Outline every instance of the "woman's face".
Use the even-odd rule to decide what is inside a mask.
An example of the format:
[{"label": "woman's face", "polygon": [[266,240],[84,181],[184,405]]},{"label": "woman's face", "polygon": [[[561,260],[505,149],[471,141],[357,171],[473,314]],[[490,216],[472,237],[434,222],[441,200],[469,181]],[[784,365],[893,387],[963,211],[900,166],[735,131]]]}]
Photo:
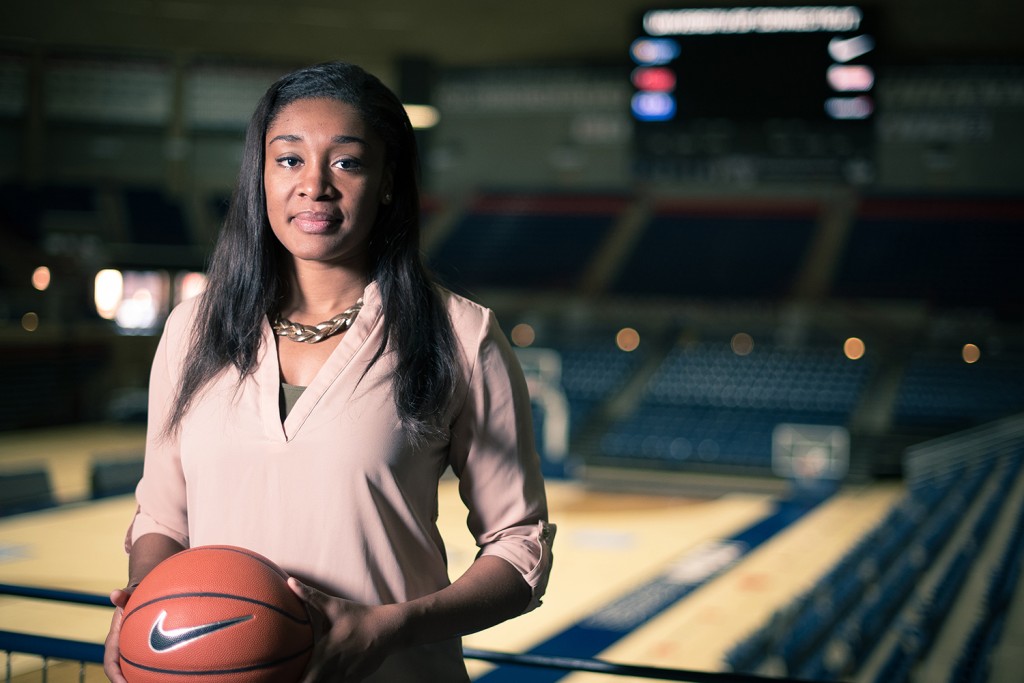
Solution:
[{"label": "woman's face", "polygon": [[381,203],[390,200],[391,174],[385,167],[384,142],[364,123],[353,106],[333,99],[304,99],[289,104],[280,111],[268,129],[265,141],[264,182],[269,222],[277,238],[296,261],[311,261],[365,269],[367,243]]}]

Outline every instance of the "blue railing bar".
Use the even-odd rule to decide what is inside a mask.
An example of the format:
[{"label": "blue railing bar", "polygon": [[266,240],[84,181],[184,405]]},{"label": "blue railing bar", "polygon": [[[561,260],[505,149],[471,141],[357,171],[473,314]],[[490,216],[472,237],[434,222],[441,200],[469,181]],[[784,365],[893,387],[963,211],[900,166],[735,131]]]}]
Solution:
[{"label": "blue railing bar", "polygon": [[[704,672],[612,663],[601,660],[529,654],[515,654],[469,648],[464,648],[464,657],[500,664],[571,671],[581,671],[619,676],[631,676],[658,680],[685,681],[691,683],[809,683],[799,679],[769,677],[727,672]],[[4,631],[0,631],[0,651],[19,652],[61,659],[101,663],[104,645]],[[73,591],[57,590],[0,583],[0,594],[106,607],[111,607],[108,596]]]},{"label": "blue railing bar", "polygon": [[57,601],[106,607],[113,608],[108,595],[102,595],[73,591],[51,589],[9,584],[0,584],[0,594],[31,598],[53,600]]},{"label": "blue railing bar", "polygon": [[808,681],[789,678],[766,677],[747,674],[724,672],[708,672],[692,671],[635,665],[617,664],[601,660],[528,654],[514,654],[468,648],[463,648],[464,657],[500,664],[597,673],[620,676],[629,676],[660,680],[683,681],[691,683],[811,683]]},{"label": "blue railing bar", "polygon": [[75,660],[84,662],[103,663],[104,646],[100,644],[41,636],[0,630],[0,651],[23,653],[65,660]]}]

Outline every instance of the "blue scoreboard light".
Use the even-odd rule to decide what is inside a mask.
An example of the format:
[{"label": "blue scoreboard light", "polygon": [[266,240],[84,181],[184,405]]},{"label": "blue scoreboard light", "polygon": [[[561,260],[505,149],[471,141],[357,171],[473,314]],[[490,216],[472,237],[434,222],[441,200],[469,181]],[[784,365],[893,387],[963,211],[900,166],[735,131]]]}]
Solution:
[{"label": "blue scoreboard light", "polygon": [[875,37],[862,9],[855,6],[801,6],[797,7],[758,7],[655,9],[643,13],[641,31],[630,47],[632,96],[630,106],[635,125],[636,169],[640,175],[654,178],[750,183],[778,181],[869,182],[872,175],[873,120],[875,115]]}]

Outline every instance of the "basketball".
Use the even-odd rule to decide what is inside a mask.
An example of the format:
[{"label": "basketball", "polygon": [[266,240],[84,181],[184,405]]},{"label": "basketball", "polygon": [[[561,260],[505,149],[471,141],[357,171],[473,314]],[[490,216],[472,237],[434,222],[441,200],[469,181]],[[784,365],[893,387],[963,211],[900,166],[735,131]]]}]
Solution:
[{"label": "basketball", "polygon": [[207,683],[287,683],[298,680],[304,672],[313,647],[312,625],[305,604],[287,587],[285,572],[267,558],[249,550],[231,546],[200,546],[177,553],[156,566],[134,591],[125,608],[120,634],[120,659],[122,672],[129,683],[164,683],[191,679],[191,675]]}]

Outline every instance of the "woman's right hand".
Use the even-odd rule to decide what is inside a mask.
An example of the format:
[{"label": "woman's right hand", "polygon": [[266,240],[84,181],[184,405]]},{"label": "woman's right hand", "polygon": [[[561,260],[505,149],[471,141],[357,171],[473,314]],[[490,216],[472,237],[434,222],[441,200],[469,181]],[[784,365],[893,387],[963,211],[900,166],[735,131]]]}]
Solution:
[{"label": "woman's right hand", "polygon": [[128,575],[130,584],[124,588],[115,590],[110,594],[110,599],[115,608],[110,627],[104,646],[104,672],[112,683],[127,683],[120,666],[119,643],[120,632],[125,607],[131,594],[147,574],[165,559],[183,550],[184,546],[177,541],[158,533],[146,533],[132,542],[129,557]]},{"label": "woman's right hand", "polygon": [[119,639],[124,610],[132,591],[132,586],[115,590],[110,594],[110,599],[115,608],[112,618],[110,628],[104,644],[105,649],[103,661],[105,674],[112,683],[128,683],[121,672],[119,649]]}]

